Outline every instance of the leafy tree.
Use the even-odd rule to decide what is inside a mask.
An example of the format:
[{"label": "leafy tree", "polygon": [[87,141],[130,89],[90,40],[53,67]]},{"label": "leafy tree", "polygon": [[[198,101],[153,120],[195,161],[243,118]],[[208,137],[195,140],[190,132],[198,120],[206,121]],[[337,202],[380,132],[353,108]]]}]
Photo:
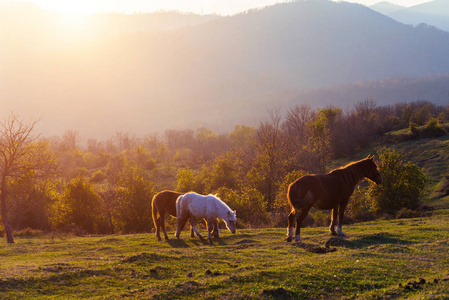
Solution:
[{"label": "leafy tree", "polygon": [[237,161],[233,160],[232,155],[223,155],[216,158],[214,164],[211,169],[208,175],[208,190],[213,191],[218,189],[222,187],[226,187],[234,190],[237,186],[237,166],[236,168]]},{"label": "leafy tree", "polygon": [[116,197],[117,204],[115,208],[114,217],[121,229],[125,232],[147,232],[152,228],[151,209],[151,199],[155,193],[154,188],[154,183],[149,180],[144,170],[130,164],[128,164],[122,170],[119,177],[120,178],[115,189],[116,193]]},{"label": "leafy tree", "polygon": [[12,201],[13,197],[10,191],[10,184],[12,179],[19,178],[25,174],[32,174],[35,176],[45,176],[55,172],[56,168],[55,160],[47,142],[43,141],[38,141],[39,137],[32,134],[37,121],[26,122],[22,120],[16,115],[12,113],[9,117],[0,122],[0,200],[2,219],[8,243],[14,243],[12,232],[8,215],[8,201]]},{"label": "leafy tree", "polygon": [[207,178],[208,170],[204,165],[201,171],[193,170],[189,167],[179,170],[177,176],[176,175],[177,180],[177,184],[176,191],[181,192],[188,192],[193,191],[201,194],[205,193],[207,188],[205,182],[210,180]]},{"label": "leafy tree", "polygon": [[401,155],[394,149],[383,148],[378,151],[379,159],[378,167],[384,182],[379,185],[371,185],[368,192],[369,197],[373,200],[373,209],[376,215],[387,214],[394,215],[403,208],[406,208],[414,210],[418,208],[425,194],[426,181],[426,177],[420,168],[415,165],[408,162],[404,164]]},{"label": "leafy tree", "polygon": [[9,208],[11,224],[16,230],[20,230],[28,228],[42,230],[51,230],[50,213],[50,208],[53,201],[55,201],[57,194],[55,182],[51,180],[36,178],[33,173],[29,173],[10,181],[9,190],[12,196],[14,194],[14,201],[10,201]]},{"label": "leafy tree", "polygon": [[95,233],[98,227],[98,218],[101,213],[100,208],[100,196],[96,193],[92,184],[87,181],[84,177],[79,176],[68,183],[62,196],[60,202],[56,204],[55,215],[56,213],[56,227],[63,228],[72,225],[83,232],[90,233]]}]

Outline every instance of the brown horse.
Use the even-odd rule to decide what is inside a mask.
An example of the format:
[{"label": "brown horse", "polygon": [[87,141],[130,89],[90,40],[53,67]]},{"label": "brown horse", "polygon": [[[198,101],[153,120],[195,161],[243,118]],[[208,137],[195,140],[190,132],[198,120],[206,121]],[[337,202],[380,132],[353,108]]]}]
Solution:
[{"label": "brown horse", "polygon": [[156,229],[156,235],[159,241],[161,241],[160,232],[161,227],[165,237],[166,241],[169,239],[166,233],[164,219],[165,215],[169,214],[176,217],[176,201],[180,195],[184,195],[181,193],[166,190],[158,193],[153,197],[152,202],[152,213],[154,225]]},{"label": "brown horse", "polygon": [[[341,168],[333,170],[326,174],[305,175],[289,185],[288,190],[287,197],[292,210],[288,217],[288,236],[287,241],[290,242],[293,237],[293,228],[295,220],[296,222],[296,229],[295,240],[300,241],[300,229],[303,221],[312,207],[322,210],[328,210],[332,209],[332,217],[329,229],[332,235],[338,235],[345,236],[341,228],[345,209],[349,199],[352,194],[355,187],[359,182],[366,178],[378,184],[382,183],[382,178],[372,157],[369,156],[365,159],[351,163]],[[337,233],[334,227],[338,217]]]}]

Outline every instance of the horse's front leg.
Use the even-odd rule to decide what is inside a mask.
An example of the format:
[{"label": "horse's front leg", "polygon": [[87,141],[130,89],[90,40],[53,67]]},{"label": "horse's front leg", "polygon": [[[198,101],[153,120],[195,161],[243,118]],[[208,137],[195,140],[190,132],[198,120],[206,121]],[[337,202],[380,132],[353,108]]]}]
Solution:
[{"label": "horse's front leg", "polygon": [[336,230],[335,232],[335,226],[337,221],[338,213],[339,210],[337,205],[336,207],[332,209],[331,220],[330,227],[329,225],[329,230],[332,236],[336,236],[337,234]]},{"label": "horse's front leg", "polygon": [[349,199],[345,201],[344,201],[340,204],[339,211],[338,223],[337,228],[337,232],[339,236],[346,236],[342,230],[342,224],[343,222],[345,209]]}]

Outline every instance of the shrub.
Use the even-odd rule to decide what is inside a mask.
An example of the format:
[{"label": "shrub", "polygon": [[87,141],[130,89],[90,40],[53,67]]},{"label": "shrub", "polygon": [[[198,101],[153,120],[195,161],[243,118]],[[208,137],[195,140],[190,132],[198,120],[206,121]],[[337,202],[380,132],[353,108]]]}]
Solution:
[{"label": "shrub", "polygon": [[263,199],[263,195],[258,191],[254,189],[247,190],[240,193],[228,188],[222,188],[217,192],[217,196],[221,198],[224,202],[228,204],[231,209],[236,211],[237,219],[238,224],[250,225],[252,227],[259,227],[269,225],[270,219],[270,215],[267,209],[267,204]]},{"label": "shrub", "polygon": [[408,208],[403,208],[396,214],[396,218],[398,219],[405,218],[412,218],[421,217],[425,215],[422,212],[414,210],[412,210]]},{"label": "shrub", "polygon": [[378,216],[385,214],[394,215],[402,209],[407,208],[415,211],[420,205],[425,193],[426,177],[420,168],[410,162],[403,164],[401,155],[396,151],[392,149],[383,148],[378,151],[380,160],[378,167],[383,179],[383,183],[379,185],[371,185],[369,189],[368,194],[373,204],[373,212]]},{"label": "shrub", "polygon": [[39,236],[43,235],[43,231],[41,230],[29,228],[27,228],[22,230],[16,231],[14,231],[13,235],[16,236],[23,236],[28,237]]},{"label": "shrub", "polygon": [[423,137],[439,137],[443,135],[445,135],[445,131],[441,126],[437,118],[431,118],[427,123],[422,133],[421,133]]},{"label": "shrub", "polygon": [[367,188],[361,188],[355,190],[347,206],[345,215],[349,217],[355,222],[361,222],[373,220],[375,217],[372,208],[372,200],[366,196]]},{"label": "shrub", "polygon": [[328,212],[320,211],[316,211],[313,217],[315,221],[315,225],[319,227],[325,227],[330,225],[330,215]]},{"label": "shrub", "polygon": [[102,181],[107,178],[105,174],[100,170],[96,170],[98,171],[94,172],[90,179],[90,182],[93,183],[98,183]]}]

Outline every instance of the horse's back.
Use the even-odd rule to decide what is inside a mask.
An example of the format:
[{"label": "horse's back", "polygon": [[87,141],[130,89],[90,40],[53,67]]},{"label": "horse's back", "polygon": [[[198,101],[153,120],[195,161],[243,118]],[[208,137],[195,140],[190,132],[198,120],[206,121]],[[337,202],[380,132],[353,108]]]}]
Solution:
[{"label": "horse's back", "polygon": [[331,209],[334,205],[334,198],[340,193],[338,190],[338,186],[333,176],[326,174],[313,174],[311,175],[306,175],[298,179],[289,186],[288,199],[291,206],[297,209],[300,209],[313,203],[313,207],[320,209]]},{"label": "horse's back", "polygon": [[176,211],[176,200],[177,200],[179,196],[184,195],[181,193],[167,190],[165,191],[160,192],[153,197],[152,203],[153,207],[155,206],[158,210],[160,214],[163,214],[168,213],[173,216],[175,217],[177,216]]},{"label": "horse's back", "polygon": [[212,196],[206,196],[194,193],[186,193],[182,198],[180,205],[183,211],[188,211],[194,216],[203,218],[210,217],[217,208],[215,201],[217,199]]}]

